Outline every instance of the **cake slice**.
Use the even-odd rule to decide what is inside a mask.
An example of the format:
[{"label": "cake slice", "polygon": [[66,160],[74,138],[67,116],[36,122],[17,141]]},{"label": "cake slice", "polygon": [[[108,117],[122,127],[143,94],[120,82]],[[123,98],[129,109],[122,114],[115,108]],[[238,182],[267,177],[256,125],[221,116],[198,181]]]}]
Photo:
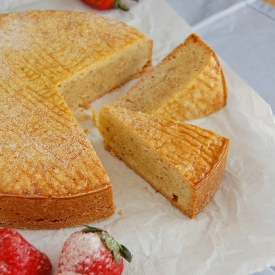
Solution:
[{"label": "cake slice", "polygon": [[[26,88],[23,90],[13,89],[1,91],[0,111],[1,109],[0,123],[1,127],[0,134],[0,226],[30,229],[60,228],[79,225],[106,218],[114,213],[112,186],[106,173],[92,146],[86,137],[83,131],[61,96],[57,91],[52,90],[39,94],[32,90]],[[51,100],[52,96],[55,100]]]},{"label": "cake slice", "polygon": [[195,217],[213,197],[222,179],[225,169],[229,145],[229,140],[209,130],[193,125],[169,119],[154,116],[109,105],[103,105],[97,119],[98,128],[104,140],[105,149],[109,150],[112,154],[122,160],[138,174],[154,187],[157,191],[164,195],[174,205],[184,213],[191,218]]},{"label": "cake slice", "polygon": [[152,41],[137,30],[123,23],[90,12],[58,11],[49,10],[45,11],[28,11],[20,13],[0,14],[0,167],[0,226],[33,229],[60,228],[79,225],[107,218],[114,213],[112,186],[106,173],[92,146],[72,113],[76,109],[87,104],[144,71],[151,61]]},{"label": "cake slice", "polygon": [[[140,75],[151,63],[152,53],[152,40],[148,38],[138,30],[122,22],[101,16],[94,12],[61,11],[53,10],[46,10],[42,11],[32,11],[9,13],[0,16],[0,58],[4,60],[7,67],[16,72],[21,79],[25,79],[34,90],[44,87],[54,86],[61,93],[70,109],[74,111],[80,106],[85,106],[129,80]],[[2,76],[1,81],[5,81]]]},{"label": "cake slice", "polygon": [[170,53],[157,65],[152,70],[146,74],[134,85],[130,89],[125,96],[117,99],[112,105],[125,108],[130,110],[143,112],[148,114],[170,118],[182,121],[191,120],[206,116],[219,110],[226,105],[227,97],[227,87],[223,70],[215,53],[197,34],[191,34],[187,39]]}]

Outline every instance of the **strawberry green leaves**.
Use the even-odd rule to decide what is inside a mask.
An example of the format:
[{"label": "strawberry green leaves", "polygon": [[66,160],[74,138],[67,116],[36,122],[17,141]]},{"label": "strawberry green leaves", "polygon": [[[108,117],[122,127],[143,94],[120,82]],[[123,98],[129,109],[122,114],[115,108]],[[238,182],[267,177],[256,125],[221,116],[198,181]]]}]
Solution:
[{"label": "strawberry green leaves", "polygon": [[83,230],[84,232],[89,233],[89,232],[94,233],[100,233],[101,240],[102,240],[106,247],[108,247],[112,252],[116,262],[119,263],[120,263],[122,257],[129,262],[131,262],[133,257],[131,253],[125,246],[120,244],[106,231],[102,230],[98,228],[85,225],[85,227]]}]

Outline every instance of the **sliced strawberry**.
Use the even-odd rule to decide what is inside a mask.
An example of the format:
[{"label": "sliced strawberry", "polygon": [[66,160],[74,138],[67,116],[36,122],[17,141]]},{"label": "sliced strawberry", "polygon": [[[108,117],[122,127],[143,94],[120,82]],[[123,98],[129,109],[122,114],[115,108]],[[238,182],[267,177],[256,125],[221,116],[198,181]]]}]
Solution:
[{"label": "sliced strawberry", "polygon": [[119,275],[122,273],[124,266],[123,258],[130,262],[132,258],[132,255],[126,247],[117,243],[111,235],[105,231],[97,228],[86,226],[86,228],[80,231],[74,233],[66,240],[61,253],[58,266],[58,275],[73,274],[80,274],[85,275],[91,274],[114,275]]},{"label": "sliced strawberry", "polygon": [[52,272],[52,265],[49,258],[45,254],[41,252],[23,238],[23,236],[16,231],[8,228],[0,228],[0,275],[14,275],[12,274],[20,275],[50,275]]}]

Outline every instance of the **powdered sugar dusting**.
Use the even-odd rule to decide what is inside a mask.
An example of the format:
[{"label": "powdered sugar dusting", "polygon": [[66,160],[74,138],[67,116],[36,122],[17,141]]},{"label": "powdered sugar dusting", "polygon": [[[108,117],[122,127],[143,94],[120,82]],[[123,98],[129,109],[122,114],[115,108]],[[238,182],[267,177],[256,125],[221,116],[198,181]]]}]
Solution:
[{"label": "powdered sugar dusting", "polygon": [[42,252],[41,252],[20,235],[18,232],[9,228],[0,228],[0,274],[30,274],[28,273],[37,274],[40,270],[40,274],[51,274],[52,266],[48,257]]},{"label": "powdered sugar dusting", "polygon": [[[0,133],[1,151],[0,159],[1,169],[1,181],[0,192],[6,192],[21,193],[23,188],[25,194],[29,194],[44,195],[45,190],[50,194],[54,195],[59,194],[67,194],[69,189],[75,192],[91,188],[92,184],[95,191],[96,186],[102,187],[102,183],[99,179],[105,179],[105,172],[101,167],[94,150],[87,150],[92,147],[87,140],[85,135],[71,115],[66,117],[66,112],[58,111],[54,112],[49,102],[28,101],[26,92],[25,99],[17,93],[10,92],[3,92],[3,96],[0,105],[2,112],[0,119],[1,125]],[[20,181],[21,185],[10,184],[12,176],[14,182]],[[82,169],[85,167],[92,167],[96,170],[90,169]],[[10,170],[15,171],[11,176]],[[83,157],[87,160],[83,164]]]},{"label": "powdered sugar dusting", "polygon": [[19,49],[21,50],[29,47],[31,40],[32,42],[31,36],[27,36],[25,31],[26,27],[26,23],[25,23],[20,20],[13,20],[13,17],[7,17],[7,20],[5,20],[6,27],[4,28],[0,28],[0,47],[3,47],[8,48],[11,50],[15,49]]},{"label": "powdered sugar dusting", "polygon": [[97,261],[103,261],[106,259],[102,255],[107,249],[102,242],[99,235],[96,233],[86,233],[78,231],[71,235],[65,243],[60,257],[59,264],[59,269],[58,274],[70,274],[67,272],[76,272],[82,268],[83,268],[82,264],[84,263],[86,267],[90,265]]},{"label": "powdered sugar dusting", "polygon": [[[1,95],[0,108],[1,112],[0,145],[1,193],[39,196],[50,195],[54,196],[79,194],[80,191],[102,189],[103,182],[109,187],[109,181],[107,175],[85,135],[69,110],[62,97],[57,90],[57,85],[60,81],[65,79],[78,68],[85,67],[85,57],[82,63],[78,61],[83,53],[91,54],[86,51],[94,47],[82,47],[81,43],[86,44],[89,38],[94,36],[81,35],[79,32],[93,13],[79,13],[75,17],[75,12],[51,11],[29,11],[22,13],[9,13],[0,17],[0,77]],[[61,39],[59,35],[67,37],[66,43]],[[79,39],[75,38],[75,33],[79,33]],[[75,57],[70,59],[71,53],[75,53]],[[20,184],[10,184],[10,182],[20,182]],[[52,20],[53,16],[57,20]]]}]

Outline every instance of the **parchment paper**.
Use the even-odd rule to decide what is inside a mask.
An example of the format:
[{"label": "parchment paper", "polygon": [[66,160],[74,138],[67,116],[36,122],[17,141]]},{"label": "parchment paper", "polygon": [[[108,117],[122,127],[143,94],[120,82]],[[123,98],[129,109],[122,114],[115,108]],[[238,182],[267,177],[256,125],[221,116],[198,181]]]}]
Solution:
[{"label": "parchment paper", "polygon": [[[191,122],[210,129],[232,140],[225,174],[221,184],[214,198],[196,218],[191,220],[171,205],[169,201],[155,191],[142,179],[126,166],[103,149],[103,141],[94,125],[88,120],[82,123],[83,128],[90,128],[88,136],[105,168],[113,185],[116,213],[110,218],[91,225],[108,230],[118,241],[128,247],[134,256],[132,263],[125,263],[124,275],[173,275],[190,274],[194,275],[207,274],[249,274],[275,264],[275,173],[274,169],[275,149],[275,129],[274,118],[267,103],[222,61],[227,81],[229,92],[228,104],[220,111],[205,118]],[[123,1],[132,8],[127,12],[116,10],[98,12],[103,15],[121,20],[139,29],[154,40],[153,62],[154,66],[167,54],[187,37],[192,31],[191,27],[174,12],[164,0],[142,0],[138,1]],[[49,256],[54,266],[55,275],[59,256],[63,244],[70,234],[81,227],[60,230],[19,231],[29,241]],[[1,2],[1,13],[9,11],[21,11],[29,9],[63,9],[92,10],[78,0],[30,1],[6,0]],[[133,80],[118,90],[114,91],[93,103],[92,108],[99,109],[102,103],[109,102],[125,93],[136,80]]]}]

